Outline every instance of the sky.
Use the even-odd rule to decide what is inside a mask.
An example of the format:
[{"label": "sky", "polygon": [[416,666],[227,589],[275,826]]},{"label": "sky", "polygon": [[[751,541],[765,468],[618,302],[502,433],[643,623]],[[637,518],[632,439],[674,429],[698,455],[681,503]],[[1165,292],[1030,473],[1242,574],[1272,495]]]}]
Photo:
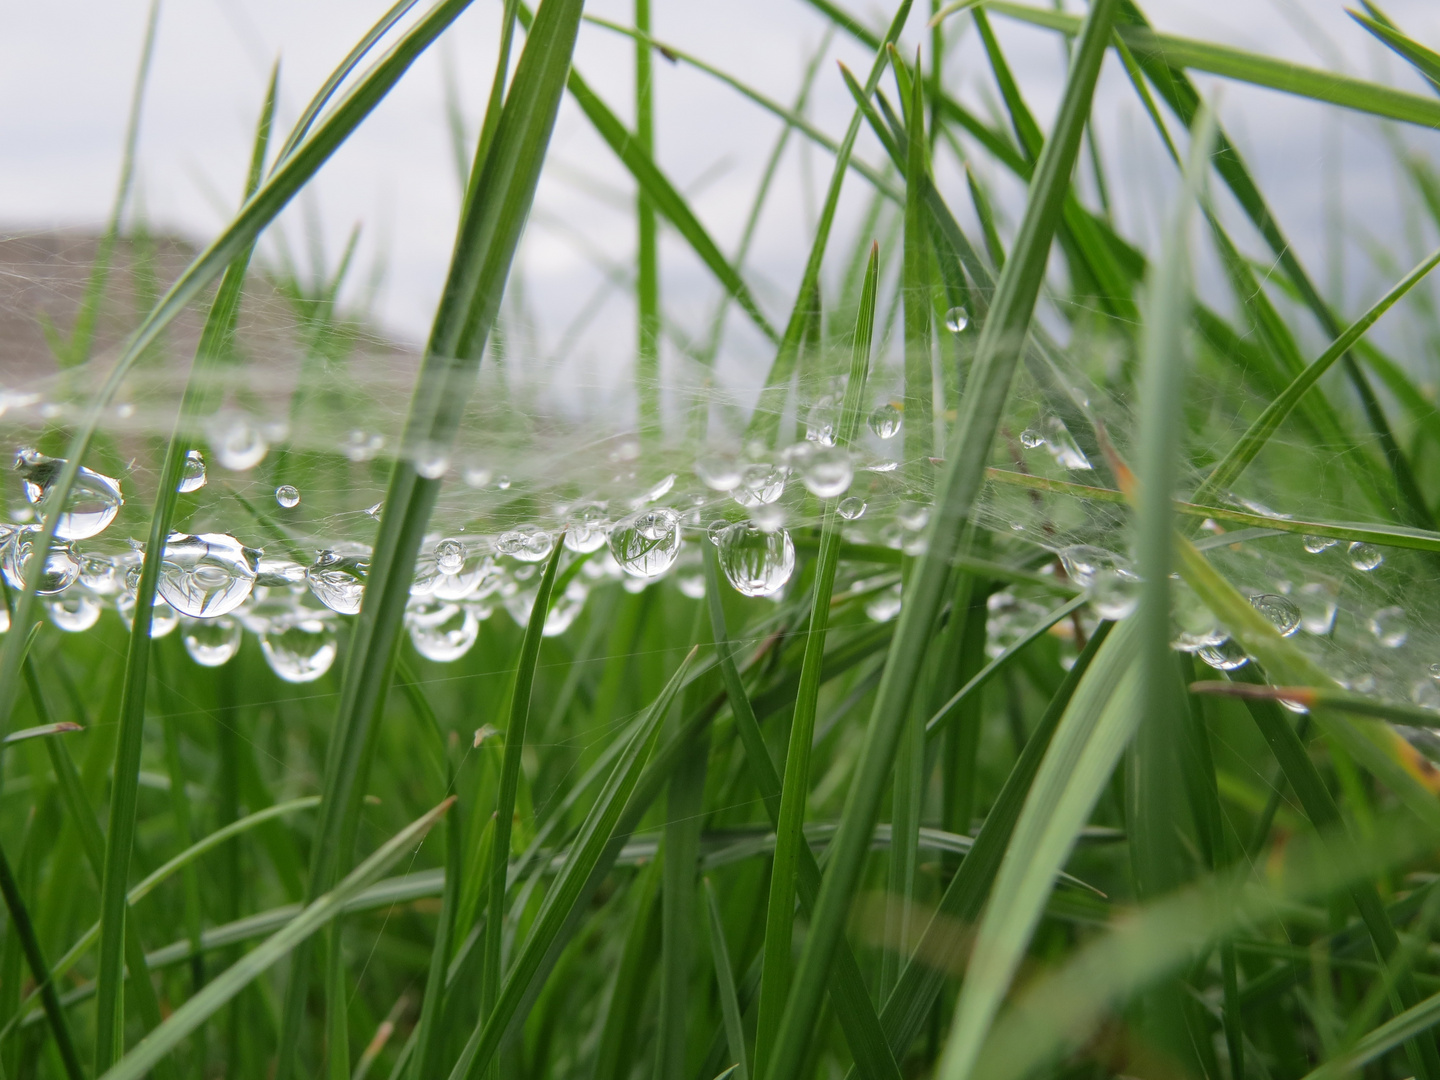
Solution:
[{"label": "sky", "polygon": [[[280,127],[285,130],[326,74],[388,4],[384,0],[163,0],[152,76],[146,92],[131,217],[202,242],[214,236],[236,204],[257,114],[272,63],[281,61]],[[333,266],[353,227],[361,230],[349,300],[357,303],[376,267],[384,269],[368,317],[400,340],[424,340],[449,257],[461,192],[446,114],[447,80],[473,141],[491,78],[500,12],[499,0],[476,0],[444,39],[421,59],[281,220],[278,228],[300,264]],[[109,215],[148,4],[138,0],[35,4],[3,0],[5,30],[0,46],[0,232],[98,225]],[[1405,217],[1382,124],[1277,94],[1201,76],[1314,275],[1352,312],[1375,292],[1378,280],[1364,255],[1369,237],[1390,248],[1402,264],[1434,236]],[[608,279],[634,265],[633,184],[569,99],[563,106],[516,272],[538,330],[520,346],[544,357],[561,349],[568,326],[573,350],[618,371],[633,351],[633,310]],[[824,50],[810,102],[810,119],[832,135],[842,132],[852,106],[833,61],[863,73],[871,58],[802,0],[654,0],[653,33],[784,102],[794,98],[807,62]],[[706,74],[656,59],[656,139],[658,163],[688,197],[723,251],[733,251],[779,128],[775,120]],[[1144,7],[1156,28],[1427,91],[1418,78],[1370,39],[1333,0],[1153,0]],[[1152,245],[1175,189],[1175,178],[1112,53],[1105,65],[1094,115],[1122,232]],[[829,153],[791,142],[745,267],[771,320],[784,324],[831,166]],[[1055,36],[996,17],[997,31],[1035,113],[1048,127],[1065,75]],[[634,53],[630,40],[597,25],[582,27],[575,66],[621,117],[632,116]],[[717,297],[712,279],[676,236],[662,239],[662,288],[667,314],[688,331],[702,326]],[[950,89],[984,114],[997,98],[974,33],[959,15],[944,74]],[[1440,7],[1429,0],[1389,0],[1387,12],[1418,39],[1440,45]],[[725,346],[744,363],[763,362],[764,341],[737,316],[730,320]],[[1024,202],[1020,185],[989,166],[981,168],[1013,226]],[[836,236],[849,243],[865,207],[863,184],[851,183],[841,204]],[[955,161],[941,156],[939,180],[953,206],[969,207]],[[628,24],[633,10],[625,0],[591,0],[586,12]],[[1410,147],[1440,161],[1440,134],[1410,129],[1400,134]],[[908,50],[928,41],[919,2],[904,36]],[[887,17],[873,0],[846,1],[872,27]],[[856,152],[877,165],[881,151],[866,132]],[[1344,236],[1331,227],[1336,204],[1346,207]],[[273,261],[280,251],[272,238],[263,253]]]}]

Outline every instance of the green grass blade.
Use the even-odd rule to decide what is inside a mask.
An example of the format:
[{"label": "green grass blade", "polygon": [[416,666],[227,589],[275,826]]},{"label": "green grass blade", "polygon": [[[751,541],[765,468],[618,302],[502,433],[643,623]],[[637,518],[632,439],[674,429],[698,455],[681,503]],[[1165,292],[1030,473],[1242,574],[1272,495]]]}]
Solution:
[{"label": "green grass blade", "polygon": [[659,923],[653,916],[654,902],[661,866],[652,860],[637,876],[631,890],[634,907],[606,1010],[592,1076],[594,1080],[619,1080],[624,1075],[623,1068],[634,1061],[637,1029],[659,937]]},{"label": "green grass blade", "polygon": [[1354,10],[1347,10],[1348,15],[1389,48],[1410,63],[1435,89],[1440,90],[1440,54],[1401,33],[1392,26]]},{"label": "green grass blade", "polygon": [[139,1080],[195,1029],[260,975],[342,912],[346,903],[380,879],[383,873],[411,851],[454,802],[452,796],[391,838],[329,892],[316,899],[279,931],[248,953],[171,1014],[165,1021],[103,1075],[102,1080]]},{"label": "green grass blade", "polygon": [[505,748],[495,812],[494,838],[489,869],[481,989],[482,1016],[493,1008],[501,984],[501,943],[506,914],[506,891],[515,803],[531,703],[536,666],[556,575],[565,546],[558,538],[540,581],[522,644],[510,695],[511,707],[505,734]]},{"label": "green grass blade", "polygon": [[475,1076],[487,1066],[516,1015],[522,1001],[531,993],[531,984],[576,911],[575,905],[593,888],[592,876],[623,820],[624,812],[635,791],[664,719],[689,670],[694,657],[693,650],[646,712],[644,723],[635,731],[571,846],[559,875],[547,892],[523,946],[519,948],[492,1012],[481,1017],[450,1074],[451,1080]]},{"label": "green grass blade", "polygon": [[904,457],[911,484],[919,488],[926,476],[935,441],[933,416],[931,250],[929,240],[929,217],[924,195],[929,186],[928,144],[924,129],[925,108],[922,79],[912,79],[913,91],[906,113],[908,142],[902,278],[904,333]]},{"label": "green grass blade", "polygon": [[1232,485],[1306,393],[1339,358],[1349,351],[1381,316],[1440,263],[1440,249],[1429,256],[1354,322],[1272,402],[1218,464],[1196,492],[1193,501],[1199,503],[1214,501]]},{"label": "green grass blade", "polygon": [[[637,332],[638,351],[636,377],[641,430],[654,436],[659,434],[661,422],[659,393],[660,383],[660,314],[658,237],[655,209],[646,185],[642,184],[636,196],[637,251],[636,268]],[[633,139],[624,139],[624,145],[634,144],[636,150],[654,165],[654,93],[651,48],[640,36],[650,33],[650,0],[635,0],[634,11],[637,36],[634,47],[635,75],[636,128]],[[732,268],[721,258],[727,270]]]},{"label": "green grass blade", "polygon": [[852,899],[916,679],[950,575],[950,564],[983,481],[984,470],[1015,367],[1024,343],[1072,171],[1117,5],[1109,0],[1101,0],[1093,8],[1071,70],[1054,129],[1037,166],[1024,219],[983,328],[961,416],[952,438],[927,537],[927,546],[902,609],[862,751],[859,769],[851,786],[782,1025],[781,1036],[767,1077],[789,1077],[799,1069],[819,1007],[822,987]]},{"label": "green grass blade", "polygon": [[[764,1077],[780,1027],[790,984],[792,928],[800,850],[806,843],[802,832],[810,786],[810,760],[824,651],[841,539],[834,499],[826,501],[810,616],[785,763],[776,831],[777,841],[768,899],[757,1029],[755,1075]],[[878,243],[871,248],[853,342],[850,370],[835,444],[847,449],[858,431],[870,361],[879,273]]]},{"label": "green grass blade", "polygon": [[413,1075],[418,1080],[439,1075],[446,1034],[440,1024],[447,986],[445,977],[450,962],[461,886],[463,855],[459,817],[445,821],[446,845],[445,883],[435,940],[432,949],[420,1020],[417,1026],[417,1053]]},{"label": "green grass blade", "polygon": [[736,1080],[750,1080],[741,1010],[737,997],[719,904],[711,880],[707,877],[704,881],[711,953],[714,962],[725,1030],[731,1054],[736,1059],[733,1067]]}]

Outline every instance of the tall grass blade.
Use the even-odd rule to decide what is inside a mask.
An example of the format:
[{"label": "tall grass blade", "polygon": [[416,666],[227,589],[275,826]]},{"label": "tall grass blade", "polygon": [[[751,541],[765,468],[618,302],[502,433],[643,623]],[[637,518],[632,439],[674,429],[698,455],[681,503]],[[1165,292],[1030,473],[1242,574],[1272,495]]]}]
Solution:
[{"label": "tall grass blade", "polygon": [[725,938],[723,919],[712,883],[708,877],[704,879],[710,946],[715,968],[725,1030],[731,1054],[735,1058],[734,1073],[736,1080],[749,1080],[750,1074],[747,1059],[745,1037],[740,1006],[737,998],[729,953]]}]

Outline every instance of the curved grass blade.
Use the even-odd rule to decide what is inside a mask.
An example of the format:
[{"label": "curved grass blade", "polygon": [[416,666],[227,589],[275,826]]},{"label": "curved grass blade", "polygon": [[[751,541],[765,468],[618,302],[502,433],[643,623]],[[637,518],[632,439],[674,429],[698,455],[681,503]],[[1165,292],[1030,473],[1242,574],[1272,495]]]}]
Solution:
[{"label": "curved grass blade", "polygon": [[[800,849],[807,845],[802,832],[810,784],[809,766],[833,588],[841,541],[836,500],[826,500],[811,611],[795,701],[776,826],[777,841],[768,899],[756,1038],[755,1075],[765,1076],[771,1050],[778,1035],[790,983],[792,929]],[[850,370],[835,445],[848,448],[859,427],[872,346],[879,268],[879,243],[872,244],[854,336]]]},{"label": "curved grass blade", "polygon": [[901,612],[860,757],[860,765],[849,792],[782,1024],[776,1051],[766,1077],[781,1079],[798,1073],[820,1004],[820,995],[854,893],[913,690],[950,574],[950,565],[983,481],[985,465],[1029,326],[1090,106],[1090,102],[1118,5],[1114,0],[1099,0],[1093,7],[1071,69],[1054,130],[1037,165],[1019,235],[1003,272],[978,345],[961,418],[952,438],[927,537],[927,546]]},{"label": "curved grass blade", "polygon": [[358,866],[332,890],[312,902],[280,930],[252,950],[172,1013],[168,1018],[102,1076],[102,1080],[139,1080],[195,1029],[264,972],[341,913],[348,901],[379,880],[386,870],[410,852],[455,801],[452,796],[399,832]]}]

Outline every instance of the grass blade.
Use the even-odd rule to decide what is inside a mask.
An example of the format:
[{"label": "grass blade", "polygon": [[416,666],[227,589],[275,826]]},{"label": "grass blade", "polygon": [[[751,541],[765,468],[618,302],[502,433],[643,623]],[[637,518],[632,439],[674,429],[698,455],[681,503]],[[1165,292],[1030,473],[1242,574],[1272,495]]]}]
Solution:
[{"label": "grass blade", "polygon": [[740,1008],[737,998],[721,913],[712,883],[707,876],[704,881],[712,957],[714,962],[726,1034],[732,1055],[736,1060],[733,1067],[736,1080],[749,1080],[750,1074],[747,1062],[745,1038]]}]

